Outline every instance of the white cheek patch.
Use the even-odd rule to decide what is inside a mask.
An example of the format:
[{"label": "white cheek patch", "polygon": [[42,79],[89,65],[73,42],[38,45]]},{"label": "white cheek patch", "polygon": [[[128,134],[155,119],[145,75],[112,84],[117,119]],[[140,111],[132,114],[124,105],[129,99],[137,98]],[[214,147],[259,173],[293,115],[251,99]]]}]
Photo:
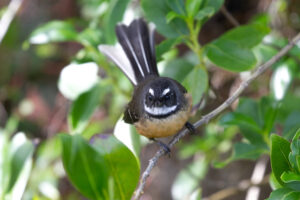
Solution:
[{"label": "white cheek patch", "polygon": [[156,116],[167,115],[171,113],[177,109],[177,105],[176,105],[169,107],[165,106],[161,107],[149,107],[145,105],[144,104],[144,108],[146,112],[154,116]]},{"label": "white cheek patch", "polygon": [[170,92],[170,88],[168,88],[164,89],[164,91],[162,92],[162,96],[163,96],[169,93]]},{"label": "white cheek patch", "polygon": [[149,90],[149,92],[153,97],[154,95],[154,91],[151,87]]}]

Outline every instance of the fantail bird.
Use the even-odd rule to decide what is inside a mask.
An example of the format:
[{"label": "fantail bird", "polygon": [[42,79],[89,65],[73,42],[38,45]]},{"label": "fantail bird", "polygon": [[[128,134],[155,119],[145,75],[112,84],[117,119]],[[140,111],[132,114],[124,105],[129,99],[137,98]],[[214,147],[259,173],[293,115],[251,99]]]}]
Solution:
[{"label": "fantail bird", "polygon": [[186,125],[190,130],[194,130],[193,126],[187,122],[191,112],[192,102],[191,96],[181,84],[175,80],[165,77],[160,77],[158,71],[156,61],[154,37],[154,28],[149,30],[146,22],[142,19],[136,19],[128,26],[119,23],[116,27],[116,34],[120,45],[115,46],[103,45],[99,46],[100,51],[115,63],[130,80],[134,87],[132,99],[129,103],[124,113],[124,121],[130,124],[134,124],[139,133],[151,139],[170,136],[176,133]]}]

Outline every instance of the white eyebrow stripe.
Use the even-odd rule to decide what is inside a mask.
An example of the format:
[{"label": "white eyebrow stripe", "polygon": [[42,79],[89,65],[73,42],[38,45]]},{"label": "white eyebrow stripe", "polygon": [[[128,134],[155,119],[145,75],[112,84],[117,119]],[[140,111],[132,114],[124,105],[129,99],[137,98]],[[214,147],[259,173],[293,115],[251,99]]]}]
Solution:
[{"label": "white eyebrow stripe", "polygon": [[149,92],[153,97],[154,95],[154,91],[151,87],[149,90]]},{"label": "white eyebrow stripe", "polygon": [[162,94],[163,96],[169,93],[170,92],[170,88],[166,88],[166,90],[165,88]]},{"label": "white eyebrow stripe", "polygon": [[165,106],[161,107],[149,107],[145,105],[144,104],[144,108],[146,112],[152,115],[157,116],[166,115],[176,110],[177,109],[177,105],[176,105],[169,107]]}]

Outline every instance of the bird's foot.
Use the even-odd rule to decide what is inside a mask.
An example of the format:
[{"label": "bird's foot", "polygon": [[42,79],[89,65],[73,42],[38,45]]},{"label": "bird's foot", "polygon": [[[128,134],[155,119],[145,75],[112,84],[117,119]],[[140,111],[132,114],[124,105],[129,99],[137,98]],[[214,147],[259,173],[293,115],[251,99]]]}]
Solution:
[{"label": "bird's foot", "polygon": [[154,138],[150,138],[150,140],[154,141],[156,143],[161,147],[164,149],[165,153],[169,155],[170,158],[170,153],[171,151],[168,145]]},{"label": "bird's foot", "polygon": [[186,121],[185,126],[189,131],[191,134],[195,134],[196,133],[196,129],[193,124],[192,124],[188,122],[187,123]]}]

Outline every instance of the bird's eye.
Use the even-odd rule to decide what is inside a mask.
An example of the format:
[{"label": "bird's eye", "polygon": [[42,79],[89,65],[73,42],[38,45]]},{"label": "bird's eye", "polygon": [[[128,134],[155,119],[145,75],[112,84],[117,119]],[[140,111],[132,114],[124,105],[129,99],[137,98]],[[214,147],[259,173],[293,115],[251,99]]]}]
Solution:
[{"label": "bird's eye", "polygon": [[171,95],[170,94],[166,94],[164,97],[164,98],[165,101],[169,101],[171,99]]},{"label": "bird's eye", "polygon": [[148,97],[147,97],[149,102],[152,102],[153,100],[153,96],[152,95],[148,95]]}]

